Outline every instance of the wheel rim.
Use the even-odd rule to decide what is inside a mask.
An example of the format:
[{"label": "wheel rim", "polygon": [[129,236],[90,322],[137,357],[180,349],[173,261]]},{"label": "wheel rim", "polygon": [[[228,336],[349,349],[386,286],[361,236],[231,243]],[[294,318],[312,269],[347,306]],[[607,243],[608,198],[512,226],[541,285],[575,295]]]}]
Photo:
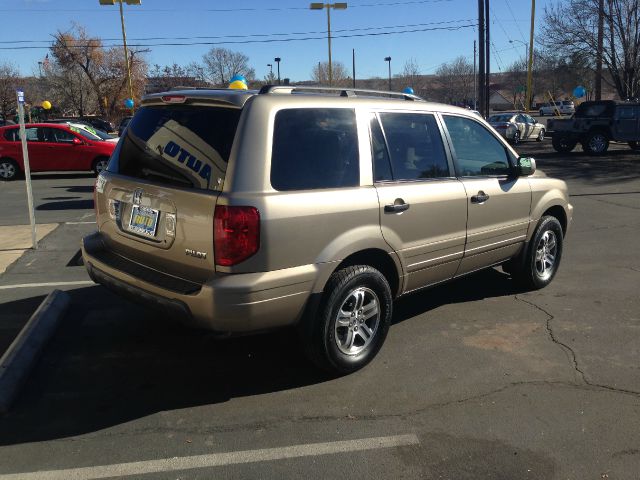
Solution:
[{"label": "wheel rim", "polygon": [[0,177],[6,179],[14,178],[13,177],[16,172],[15,166],[12,164],[7,162],[4,162],[0,163]]},{"label": "wheel rim", "polygon": [[541,130],[539,134],[539,137],[538,137],[540,141],[544,140],[545,136],[545,131],[543,130]]},{"label": "wheel rim", "polygon": [[600,152],[604,151],[606,143],[606,140],[603,134],[596,134],[591,137],[589,141],[589,146],[592,151],[596,152]]},{"label": "wheel rim", "polygon": [[95,168],[97,173],[100,173],[107,168],[108,164],[108,161],[106,160],[100,160],[96,163],[96,167]]},{"label": "wheel rim", "polygon": [[513,141],[515,145],[516,144],[520,142],[519,141],[520,136],[519,132],[516,132],[514,135]]},{"label": "wheel rim", "polygon": [[376,334],[380,323],[380,303],[375,292],[365,287],[359,287],[350,292],[346,297],[339,310],[336,318],[334,331],[336,345],[341,352],[348,355],[357,355],[369,346]]},{"label": "wheel rim", "polygon": [[558,246],[557,238],[554,232],[548,229],[541,237],[536,247],[535,258],[535,267],[537,276],[543,280],[548,280],[553,274],[555,267],[557,258]]}]

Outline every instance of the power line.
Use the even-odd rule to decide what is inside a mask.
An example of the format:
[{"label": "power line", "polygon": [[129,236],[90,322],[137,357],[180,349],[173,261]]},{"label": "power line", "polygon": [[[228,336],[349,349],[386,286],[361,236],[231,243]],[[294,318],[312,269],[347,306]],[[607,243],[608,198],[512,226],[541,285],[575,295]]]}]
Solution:
[{"label": "power line", "polygon": [[[215,42],[161,43],[132,43],[128,46],[139,48],[144,47],[175,46],[193,46],[220,45],[266,43],[291,42],[317,40],[325,40],[327,36],[323,36],[292,38],[283,38],[256,40],[246,40]],[[476,23],[464,25],[409,29],[390,32],[364,33],[359,34],[335,35],[334,38],[348,38],[367,37],[433,31],[454,31],[466,28],[474,28]],[[0,47],[0,50],[20,50],[43,49],[49,49],[51,46],[19,46],[17,47]],[[95,46],[92,44],[76,44],[67,46],[70,48],[86,48],[90,46]],[[123,44],[111,44],[107,45],[100,45],[105,48],[121,47]]]},{"label": "power line", "polygon": [[526,42],[525,36],[520,28],[519,24],[516,19],[510,4],[510,0],[505,0],[506,4],[511,15],[521,36],[522,40]]},{"label": "power line", "polygon": [[[267,33],[236,35],[202,36],[176,37],[134,37],[128,40],[137,41],[174,40],[196,40],[213,39],[236,38],[266,37],[275,36],[308,35],[320,34],[326,35],[326,30],[299,32],[279,33]],[[335,33],[346,32],[366,31],[399,28],[409,28],[436,25],[443,25],[457,23],[471,22],[476,21],[473,19],[461,19],[455,20],[422,23],[387,26],[356,28],[342,29],[334,30]],[[15,40],[11,41],[8,40],[4,41],[0,41],[0,44],[15,44],[38,43],[45,43],[50,44],[52,40]],[[94,40],[107,41],[119,41],[121,38],[103,38]]]},{"label": "power line", "polygon": [[[246,8],[222,8],[200,9],[192,9],[188,11],[195,12],[229,13],[240,12],[291,11],[309,10],[309,7],[275,7],[253,8],[248,7]],[[411,1],[388,2],[380,3],[356,4],[349,4],[349,9],[358,8],[364,8],[394,6],[424,4],[450,2],[454,0],[415,0]],[[0,9],[3,12],[19,12],[42,13],[52,12],[61,13],[76,13],[80,12],[101,13],[110,13],[105,9],[21,9],[12,8],[10,9]],[[145,8],[141,9],[131,9],[126,13],[166,13],[185,12],[185,8],[175,9],[162,9]]]}]

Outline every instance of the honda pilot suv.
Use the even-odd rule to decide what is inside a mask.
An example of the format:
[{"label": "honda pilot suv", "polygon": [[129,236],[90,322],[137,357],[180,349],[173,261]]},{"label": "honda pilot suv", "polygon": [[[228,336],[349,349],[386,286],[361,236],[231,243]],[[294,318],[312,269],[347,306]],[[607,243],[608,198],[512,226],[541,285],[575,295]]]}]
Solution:
[{"label": "honda pilot suv", "polygon": [[257,91],[219,90],[180,90],[146,96],[116,148],[106,171],[99,176],[95,185],[97,231],[83,239],[83,257],[91,278],[113,290],[176,317],[221,332],[251,332],[296,325],[309,357],[320,366],[338,373],[352,372],[368,363],[381,348],[391,324],[393,301],[400,296],[498,264],[533,290],[548,285],[557,272],[572,211],[564,182],[546,177],[531,158],[521,158],[483,119],[461,108],[429,103],[411,94],[269,86]]}]

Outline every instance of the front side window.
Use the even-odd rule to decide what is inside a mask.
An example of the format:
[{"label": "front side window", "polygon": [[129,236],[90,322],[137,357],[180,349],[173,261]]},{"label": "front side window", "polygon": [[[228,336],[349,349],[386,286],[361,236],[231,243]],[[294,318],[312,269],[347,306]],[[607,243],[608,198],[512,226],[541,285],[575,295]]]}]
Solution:
[{"label": "front side window", "polygon": [[65,130],[59,129],[49,128],[49,137],[51,142],[68,144],[73,142],[76,137],[70,132]]},{"label": "front side window", "polygon": [[380,117],[390,156],[393,180],[415,180],[450,177],[449,167],[441,135],[434,116],[430,114],[410,113],[381,113]]},{"label": "front side window", "polygon": [[328,108],[324,109],[313,108],[301,109],[281,109],[275,117],[271,166],[271,185],[279,191],[351,187],[359,185],[359,158],[355,111],[351,109]]},{"label": "front side window", "polygon": [[444,115],[444,119],[452,144],[455,155],[456,164],[459,176],[485,176],[508,175],[510,171],[510,165],[505,147],[499,140],[479,123],[464,117]]}]

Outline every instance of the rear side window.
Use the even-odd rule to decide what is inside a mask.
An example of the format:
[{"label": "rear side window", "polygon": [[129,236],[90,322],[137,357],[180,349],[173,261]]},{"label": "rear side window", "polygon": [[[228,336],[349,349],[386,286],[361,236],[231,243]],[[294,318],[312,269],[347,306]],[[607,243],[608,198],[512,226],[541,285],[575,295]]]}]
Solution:
[{"label": "rear side window", "polygon": [[434,117],[430,114],[406,113],[381,113],[380,116],[390,155],[393,178],[395,180],[415,180],[448,177],[450,176],[449,167],[444,148],[441,135]]},{"label": "rear side window", "polygon": [[113,153],[108,171],[136,178],[147,179],[153,182],[190,188],[217,190],[221,189],[241,111],[239,109],[182,105],[150,106],[140,108],[130,122],[124,136]]},{"label": "rear side window", "polygon": [[5,130],[4,135],[5,140],[10,141],[19,141],[19,132],[18,128],[15,128],[11,129]]},{"label": "rear side window", "polygon": [[271,167],[271,185],[277,190],[285,191],[290,190],[319,189],[359,186],[359,159],[355,112],[351,109],[315,109],[285,109],[277,112],[275,119]]}]

